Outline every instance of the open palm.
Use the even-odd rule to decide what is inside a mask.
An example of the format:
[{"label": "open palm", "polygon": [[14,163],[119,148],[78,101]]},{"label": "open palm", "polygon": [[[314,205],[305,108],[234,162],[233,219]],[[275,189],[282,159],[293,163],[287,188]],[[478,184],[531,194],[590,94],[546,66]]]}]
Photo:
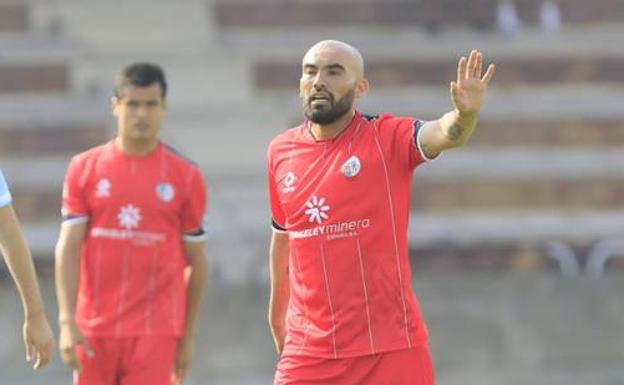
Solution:
[{"label": "open palm", "polygon": [[457,81],[451,82],[451,98],[454,105],[460,113],[465,113],[469,114],[478,113],[482,106],[488,85],[495,71],[495,67],[492,63],[488,67],[486,72],[482,77],[483,57],[480,51],[473,50],[470,54],[468,58],[463,57],[459,60],[457,72]]}]

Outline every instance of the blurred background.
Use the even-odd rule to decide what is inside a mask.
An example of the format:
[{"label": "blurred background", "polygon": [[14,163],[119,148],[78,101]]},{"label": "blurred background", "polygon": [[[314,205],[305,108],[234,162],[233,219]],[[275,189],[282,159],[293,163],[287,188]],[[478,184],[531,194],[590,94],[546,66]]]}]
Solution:
[{"label": "blurred background", "polygon": [[[273,136],[301,120],[298,84],[301,57],[314,42],[329,38],[347,41],[362,50],[373,89],[358,105],[366,113],[392,112],[433,120],[449,109],[448,82],[454,78],[457,59],[476,47],[498,66],[479,128],[467,147],[444,154],[433,163],[417,170],[412,200],[410,247],[415,289],[429,325],[439,384],[623,385],[624,381],[624,53],[624,0],[166,0],[0,0],[0,163],[14,195],[14,202],[34,253],[50,318],[57,319],[53,288],[53,248],[58,233],[61,185],[70,156],[113,137],[115,130],[109,111],[113,77],[122,68],[133,61],[152,61],[164,66],[170,86],[164,140],[200,163],[210,187],[208,248],[211,271],[193,365],[186,384],[270,385],[276,360],[265,317],[268,296],[267,241],[270,234],[264,171],[266,145]],[[0,271],[0,384],[70,383],[71,377],[58,358],[35,376],[25,363],[21,339],[21,307],[4,265]]]}]

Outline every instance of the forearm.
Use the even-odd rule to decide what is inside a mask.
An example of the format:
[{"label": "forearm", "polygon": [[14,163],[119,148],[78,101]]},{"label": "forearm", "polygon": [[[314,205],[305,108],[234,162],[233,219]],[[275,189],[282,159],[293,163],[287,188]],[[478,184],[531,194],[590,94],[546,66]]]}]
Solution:
[{"label": "forearm", "polygon": [[44,310],[43,302],[41,298],[40,291],[36,278],[36,274],[31,254],[27,243],[19,226],[17,218],[11,206],[0,208],[0,243],[4,257],[11,275],[14,280],[21,299],[23,304],[25,317],[29,318],[42,313]]},{"label": "forearm", "polygon": [[271,242],[270,251],[270,283],[271,285],[270,294],[268,316],[268,321],[272,333],[275,338],[282,336],[285,331],[285,320],[290,296],[289,273],[289,263],[288,265],[289,251],[288,240],[287,236],[274,234]]},{"label": "forearm", "polygon": [[44,312],[44,307],[36,277],[34,265],[26,242],[19,231],[10,242],[11,244],[6,247],[4,253],[8,268],[14,280],[23,305],[25,318],[31,318]]},{"label": "forearm", "polygon": [[193,338],[195,334],[205,287],[207,279],[207,263],[206,258],[203,256],[193,258],[192,263],[189,267],[190,273],[188,277],[187,292],[186,318],[184,332],[184,338]]},{"label": "forearm", "polygon": [[80,275],[79,262],[79,247],[73,247],[60,241],[56,248],[55,269],[55,276],[57,299],[59,310],[59,323],[62,324],[74,321],[78,291]]},{"label": "forearm", "polygon": [[478,113],[460,113],[456,108],[441,117],[438,121],[440,131],[442,135],[443,149],[459,147],[464,145],[472,134],[478,121]]},{"label": "forearm", "polygon": [[272,286],[270,296],[269,305],[268,320],[271,331],[274,337],[280,336],[284,333],[286,328],[285,323],[287,309],[289,301],[289,286],[287,280],[273,280],[271,286]]}]

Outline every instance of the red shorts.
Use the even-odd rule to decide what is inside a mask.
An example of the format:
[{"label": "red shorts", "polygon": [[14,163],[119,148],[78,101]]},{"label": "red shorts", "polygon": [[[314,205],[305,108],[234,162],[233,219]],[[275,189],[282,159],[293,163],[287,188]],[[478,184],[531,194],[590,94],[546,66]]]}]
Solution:
[{"label": "red shorts", "polygon": [[419,347],[365,356],[341,359],[333,359],[292,355],[280,357],[273,385],[413,385],[434,385],[434,374],[433,365],[428,345],[424,345]]},{"label": "red shorts", "polygon": [[91,337],[87,339],[95,354],[93,358],[88,357],[82,348],[77,349],[78,357],[82,366],[81,374],[74,372],[74,385],[170,385],[178,341],[178,337],[172,336],[151,336],[149,337],[128,337],[124,338],[108,337]]}]

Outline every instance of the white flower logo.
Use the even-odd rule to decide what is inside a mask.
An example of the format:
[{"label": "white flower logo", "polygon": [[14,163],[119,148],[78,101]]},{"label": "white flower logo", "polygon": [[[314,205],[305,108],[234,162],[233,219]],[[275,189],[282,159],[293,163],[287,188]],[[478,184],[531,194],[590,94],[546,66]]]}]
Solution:
[{"label": "white flower logo", "polygon": [[120,226],[125,228],[130,229],[138,227],[139,222],[141,221],[142,217],[140,213],[140,209],[131,204],[128,204],[120,209],[118,216]]},{"label": "white flower logo", "polygon": [[305,214],[309,215],[309,222],[313,222],[315,221],[319,224],[321,224],[322,220],[327,219],[329,214],[325,213],[330,210],[330,206],[325,204],[325,198],[320,198],[320,199],[316,196],[312,196],[310,200],[305,204],[308,208],[305,212]]}]

